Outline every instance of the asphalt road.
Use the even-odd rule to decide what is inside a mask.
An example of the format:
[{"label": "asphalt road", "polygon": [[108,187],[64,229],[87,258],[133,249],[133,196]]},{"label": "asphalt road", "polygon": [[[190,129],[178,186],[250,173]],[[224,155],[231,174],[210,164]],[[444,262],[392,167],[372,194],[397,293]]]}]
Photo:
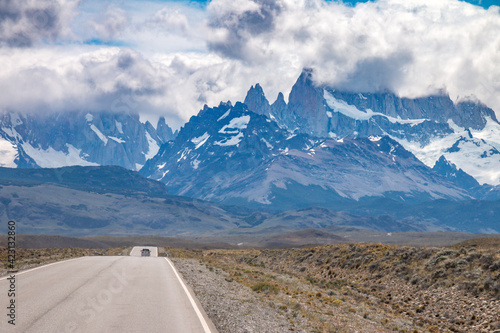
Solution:
[{"label": "asphalt road", "polygon": [[130,255],[131,256],[141,256],[141,250],[144,249],[149,249],[151,252],[150,256],[153,257],[157,257],[158,255],[158,251],[157,247],[145,246],[136,246],[131,250]]},{"label": "asphalt road", "polygon": [[[162,257],[142,257],[138,256],[85,257],[47,265],[29,271],[16,273],[15,282],[15,297],[7,297],[12,282],[5,278],[0,279],[0,332],[58,332],[62,333],[67,332],[134,332],[201,333],[216,332],[214,327],[177,273],[170,261]],[[15,326],[8,323],[9,303],[11,299],[15,299]],[[140,251],[144,247],[139,247],[134,251]]]}]

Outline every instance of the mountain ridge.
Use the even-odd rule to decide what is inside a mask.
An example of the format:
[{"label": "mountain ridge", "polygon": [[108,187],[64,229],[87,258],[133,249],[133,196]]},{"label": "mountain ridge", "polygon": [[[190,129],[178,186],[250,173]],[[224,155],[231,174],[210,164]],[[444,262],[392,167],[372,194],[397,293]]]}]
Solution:
[{"label": "mountain ridge", "polygon": [[59,167],[74,165],[118,165],[134,171],[143,166],[145,161],[156,154],[160,145],[175,136],[163,117],[159,119],[156,128],[148,121],[142,124],[138,114],[130,113],[74,111],[76,112],[30,114],[6,113],[0,116],[0,145],[3,149],[0,154],[0,166],[13,167],[40,167],[44,168]]},{"label": "mountain ridge", "polygon": [[461,199],[470,198],[464,191],[456,187],[424,165],[413,155],[389,137],[369,138],[348,137],[341,140],[315,138],[305,134],[293,134],[282,128],[275,122],[261,114],[257,114],[249,110],[246,105],[238,102],[234,106],[229,103],[222,103],[216,108],[204,108],[198,116],[194,116],[180,131],[176,139],[164,145],[153,159],[149,160],[140,172],[144,176],[165,182],[173,193],[222,202],[231,202],[235,199],[267,205],[275,204],[280,190],[286,190],[295,183],[305,188],[295,190],[289,205],[299,204],[298,199],[301,190],[323,191],[338,200],[358,200],[365,196],[382,196],[386,192],[394,192],[395,197],[404,197],[408,200],[418,200],[437,198],[450,198]]},{"label": "mountain ridge", "polygon": [[268,102],[260,85],[251,88],[245,99],[249,109],[259,114],[269,114],[269,118],[275,120],[279,126],[296,133],[304,133],[321,138],[332,138],[339,139],[351,136],[360,137],[389,136],[414,154],[431,169],[442,155],[482,184],[500,185],[500,153],[500,125],[493,111],[480,102],[469,100],[453,102],[446,93],[411,99],[399,97],[393,93],[386,91],[378,93],[347,92],[323,85],[318,85],[314,82],[312,70],[305,68],[291,90],[287,104],[282,93],[278,94],[278,99],[267,108]]}]

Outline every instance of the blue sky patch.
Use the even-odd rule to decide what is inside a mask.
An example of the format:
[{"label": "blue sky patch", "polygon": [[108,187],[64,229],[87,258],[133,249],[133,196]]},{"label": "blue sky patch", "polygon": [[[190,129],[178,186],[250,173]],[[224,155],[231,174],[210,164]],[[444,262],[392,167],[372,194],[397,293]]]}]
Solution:
[{"label": "blue sky patch", "polygon": [[131,45],[130,44],[123,41],[117,40],[106,41],[99,39],[91,39],[83,42],[83,44],[88,45],[107,46],[123,47],[127,47]]},{"label": "blue sky patch", "polygon": [[475,5],[480,6],[486,9],[487,9],[491,6],[500,6],[500,0],[461,0],[459,1],[464,1]]},{"label": "blue sky patch", "polygon": [[[470,3],[474,5],[480,6],[486,9],[493,5],[500,6],[500,0],[460,0],[458,1],[462,1]],[[370,1],[372,2],[376,2],[376,0],[340,0],[337,2],[342,2],[345,4],[349,5],[354,6],[358,3],[365,3]],[[327,1],[332,1],[330,0],[324,0]]]}]

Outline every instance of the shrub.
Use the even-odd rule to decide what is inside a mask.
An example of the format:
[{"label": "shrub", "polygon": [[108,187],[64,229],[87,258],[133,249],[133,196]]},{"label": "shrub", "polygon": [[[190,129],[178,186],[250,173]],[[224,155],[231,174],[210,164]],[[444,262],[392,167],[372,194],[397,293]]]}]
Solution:
[{"label": "shrub", "polygon": [[451,260],[445,264],[445,268],[448,269],[455,268],[462,269],[468,265],[469,263],[464,259],[461,258],[457,259]]},{"label": "shrub", "polygon": [[468,255],[465,259],[466,261],[471,262],[482,257],[482,254],[478,253],[472,253]]},{"label": "shrub", "polygon": [[446,272],[443,270],[439,270],[435,272],[434,272],[432,276],[433,279],[442,278],[447,276]]},{"label": "shrub", "polygon": [[279,290],[278,286],[275,285],[270,283],[264,282],[260,282],[255,284],[250,288],[254,291],[259,293],[260,292],[269,293],[273,293],[277,294],[279,291]]},{"label": "shrub", "polygon": [[458,252],[451,250],[443,250],[439,252],[426,263],[425,267],[428,271],[435,267],[438,263],[447,259],[451,257],[453,258],[458,256],[459,254]]}]

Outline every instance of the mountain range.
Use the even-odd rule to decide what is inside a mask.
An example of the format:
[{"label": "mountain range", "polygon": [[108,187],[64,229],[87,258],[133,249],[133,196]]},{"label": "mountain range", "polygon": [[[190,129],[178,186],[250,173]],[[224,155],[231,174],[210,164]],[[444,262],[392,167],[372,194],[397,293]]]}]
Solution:
[{"label": "mountain range", "polygon": [[348,93],[314,84],[311,71],[305,69],[291,90],[287,104],[281,92],[271,105],[259,84],[251,87],[243,103],[222,103],[213,109],[207,106],[182,127],[177,137],[163,146],[155,157],[149,160],[140,171],[144,176],[163,181],[174,193],[232,204],[259,203],[283,209],[321,204],[321,200],[332,203],[380,196],[405,201],[421,201],[437,199],[499,199],[500,163],[500,126],[493,111],[480,103],[469,101],[453,103],[447,95],[430,96],[416,99],[400,98],[390,93]]},{"label": "mountain range", "polygon": [[163,146],[155,157],[149,160],[140,171],[144,176],[164,182],[173,193],[228,204],[266,205],[283,210],[316,205],[326,205],[336,202],[356,201],[363,198],[382,197],[411,202],[438,199],[464,200],[472,198],[468,193],[431,170],[395,141],[387,136],[373,138],[348,137],[341,139],[325,139],[303,134],[293,134],[265,116],[250,111],[245,104],[237,103],[234,107],[229,103],[224,103],[215,108],[206,108],[197,116],[192,118],[180,131],[176,139]]},{"label": "mountain range", "polygon": [[[155,181],[163,182],[168,198],[191,198],[213,203],[228,214],[226,226],[216,224],[202,230],[241,228],[274,228],[286,225],[289,215],[280,218],[278,224],[269,224],[272,218],[267,215],[265,223],[248,217],[255,208],[265,215],[321,207],[331,213],[326,214],[315,212],[299,215],[314,220],[317,215],[323,221],[336,220],[330,215],[340,211],[355,217],[347,220],[354,225],[365,218],[376,219],[358,226],[372,229],[391,221],[385,230],[412,230],[453,230],[479,232],[499,232],[500,228],[495,218],[500,202],[500,126],[493,110],[472,98],[453,102],[445,93],[417,98],[402,98],[391,92],[351,92],[315,83],[313,71],[305,69],[292,88],[287,100],[281,92],[273,103],[269,103],[260,84],[251,87],[242,103],[221,102],[217,107],[205,106],[175,134],[162,117],[154,127],[150,122],[141,123],[139,114],[104,112],[79,112],[30,114],[4,113],[0,121],[0,166],[37,169],[80,165],[83,169],[61,183],[57,174],[31,171],[18,174],[10,169],[3,170],[3,182],[16,181],[15,187],[41,179],[51,180],[49,187],[67,188],[72,178],[78,185],[77,191],[86,191],[100,184],[92,183],[85,189],[78,178],[90,179],[99,165],[114,165],[138,172],[152,183],[148,183],[119,169],[98,170],[98,178],[124,179],[121,191],[130,186],[132,193],[140,193],[138,186],[159,188]],[[248,213],[241,223],[238,209]],[[158,197],[146,191],[141,195]],[[110,177],[114,170],[119,177]],[[188,232],[185,226],[180,232]]]},{"label": "mountain range", "polygon": [[314,84],[313,71],[305,69],[290,92],[287,105],[281,92],[274,103],[269,104],[260,85],[252,86],[245,99],[245,104],[253,111],[259,114],[263,114],[276,121],[278,125],[295,133],[304,133],[319,137],[327,137],[339,139],[350,136],[359,137],[388,136],[398,142],[430,168],[442,157],[475,178],[481,185],[486,184],[495,186],[500,184],[500,125],[493,110],[479,102],[471,99],[454,102],[445,94],[415,98],[402,98],[387,91],[375,93],[346,92],[335,88]]},{"label": "mountain range", "polygon": [[0,115],[0,166],[9,167],[34,168],[52,168],[73,165],[91,166],[102,165],[117,165],[132,170],[138,170],[145,164],[146,160],[154,156],[158,151],[161,145],[174,137],[172,130],[165,122],[165,118],[160,118],[155,128],[150,122],[141,122],[138,114],[131,113],[105,112],[76,112],[72,112],[23,114],[12,112]]}]

